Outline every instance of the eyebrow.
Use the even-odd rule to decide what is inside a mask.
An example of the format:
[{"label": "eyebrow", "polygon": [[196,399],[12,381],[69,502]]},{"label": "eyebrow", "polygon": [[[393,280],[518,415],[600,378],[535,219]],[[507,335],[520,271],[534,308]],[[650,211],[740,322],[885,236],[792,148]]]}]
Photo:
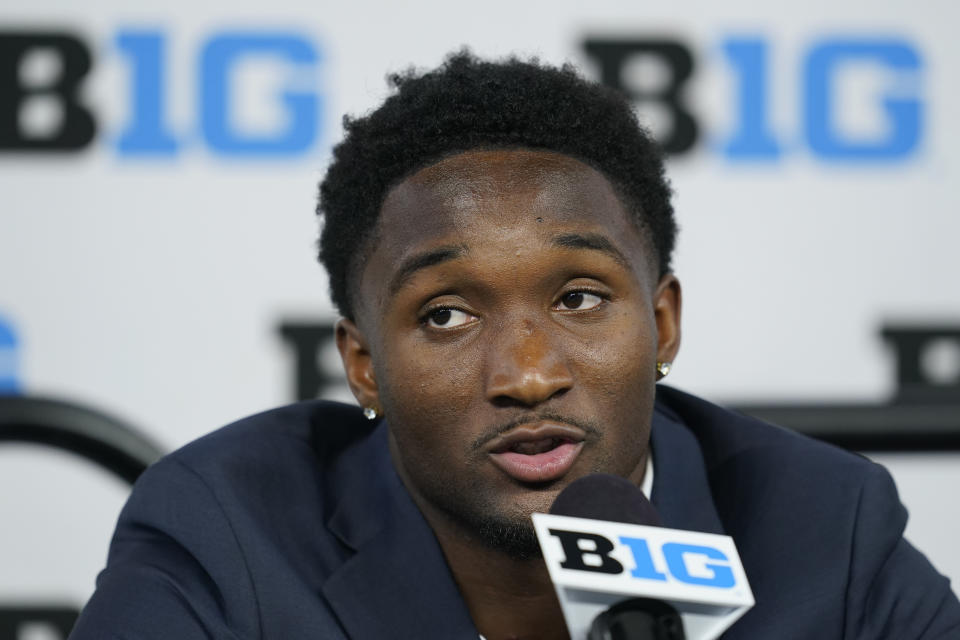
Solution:
[{"label": "eyebrow", "polygon": [[460,245],[448,245],[411,255],[402,261],[390,281],[388,289],[390,296],[396,294],[412,277],[417,271],[462,257],[467,254],[467,247]]},{"label": "eyebrow", "polygon": [[[389,297],[395,295],[418,271],[432,266],[464,257],[468,252],[468,248],[463,245],[446,245],[426,251],[414,254],[403,260],[391,279],[388,287]],[[629,268],[629,263],[623,253],[613,245],[607,237],[597,233],[565,233],[553,237],[551,243],[554,247],[573,249],[582,249],[603,252],[622,265]]]},{"label": "eyebrow", "polygon": [[624,254],[618,249],[613,244],[608,238],[603,235],[596,233],[567,233],[558,235],[553,238],[552,243],[555,247],[578,249],[583,249],[603,252],[615,260],[622,265],[629,268],[629,263]]}]

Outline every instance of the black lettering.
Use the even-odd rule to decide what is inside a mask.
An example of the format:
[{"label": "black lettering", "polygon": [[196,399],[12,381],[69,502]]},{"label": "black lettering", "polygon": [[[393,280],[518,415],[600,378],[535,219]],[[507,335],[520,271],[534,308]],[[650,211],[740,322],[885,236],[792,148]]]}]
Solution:
[{"label": "black lettering", "polygon": [[895,353],[897,376],[897,392],[896,401],[903,403],[955,403],[960,395],[960,377],[954,376],[952,380],[935,380],[924,364],[928,349],[951,345],[960,351],[960,325],[930,326],[887,326],[882,329],[882,337],[892,345]]},{"label": "black lettering", "polygon": [[[555,529],[550,529],[549,533],[559,538],[565,555],[565,561],[561,563],[561,568],[612,574],[618,574],[623,572],[623,567],[621,563],[608,555],[614,548],[613,542],[602,536],[588,533]],[[580,541],[586,541],[593,544],[593,548],[585,551],[580,545]],[[596,561],[588,564],[584,561],[588,557]]]},{"label": "black lettering", "polygon": [[[599,63],[602,83],[619,90],[638,103],[657,102],[667,108],[672,120],[672,126],[669,133],[658,137],[658,142],[666,153],[677,154],[685,152],[693,147],[698,137],[697,121],[682,103],[681,93],[687,81],[691,76],[694,66],[692,54],[688,48],[679,42],[671,40],[621,40],[587,39],[583,46],[587,54]],[[643,91],[624,85],[623,70],[629,59],[640,55],[655,56],[669,67],[671,74],[670,82],[656,91]]]},{"label": "black lettering", "polygon": [[19,640],[37,636],[36,630],[41,628],[45,632],[43,637],[52,637],[49,632],[57,633],[62,638],[67,638],[79,615],[77,608],[65,607],[37,606],[0,606],[0,639],[9,640]]},{"label": "black lettering", "polygon": [[317,398],[326,389],[343,383],[342,375],[331,374],[323,368],[319,358],[323,348],[334,341],[333,325],[326,323],[283,323],[279,328],[279,333],[294,350],[295,399],[299,401]]},{"label": "black lettering", "polygon": [[[88,145],[95,135],[95,124],[92,114],[78,103],[76,94],[80,83],[92,67],[89,49],[77,38],[67,33],[39,32],[34,33],[12,32],[0,32],[0,150],[33,151],[62,150],[78,150]],[[22,130],[20,119],[21,110],[26,101],[33,96],[54,96],[62,108],[62,120],[59,129],[50,135],[30,137]],[[29,53],[38,49],[55,50],[61,62],[61,73],[57,79],[45,87],[23,87],[20,76],[21,65]]]}]

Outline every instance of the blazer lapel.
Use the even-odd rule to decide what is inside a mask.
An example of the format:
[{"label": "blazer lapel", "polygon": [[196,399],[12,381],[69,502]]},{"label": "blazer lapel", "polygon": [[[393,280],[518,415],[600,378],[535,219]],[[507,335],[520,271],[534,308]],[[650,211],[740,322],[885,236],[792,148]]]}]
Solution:
[{"label": "blazer lapel", "polygon": [[347,496],[336,508],[329,522],[332,531],[355,552],[323,585],[323,592],[350,638],[393,638],[435,638],[477,640],[478,635],[432,531],[414,503],[394,470],[388,451],[385,425],[381,425],[374,434],[348,455],[339,466],[346,483],[340,495]]},{"label": "blazer lapel", "polygon": [[684,425],[657,407],[653,416],[651,443],[655,470],[652,501],[657,509],[665,527],[720,534],[724,534],[723,527],[712,498],[700,445],[694,436]]}]

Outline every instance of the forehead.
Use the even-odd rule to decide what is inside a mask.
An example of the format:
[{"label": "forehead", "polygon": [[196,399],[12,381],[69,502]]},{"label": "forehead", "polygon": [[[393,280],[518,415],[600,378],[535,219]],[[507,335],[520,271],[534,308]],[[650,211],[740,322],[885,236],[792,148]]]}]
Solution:
[{"label": "forehead", "polygon": [[630,219],[612,184],[599,172],[579,160],[554,152],[518,149],[514,150],[475,150],[454,155],[417,172],[391,189],[384,200],[378,225],[381,229],[416,224],[417,229],[410,228],[411,235],[424,231],[417,222],[433,231],[443,232],[457,227],[466,222],[481,223],[494,227],[506,223],[518,206],[531,212],[546,213],[554,220],[574,221],[595,217],[602,213],[610,214],[608,222],[618,226]]},{"label": "forehead", "polygon": [[372,294],[371,285],[388,282],[393,268],[402,263],[405,257],[439,246],[460,246],[469,251],[482,247],[493,248],[546,239],[547,235],[565,232],[585,232],[608,237],[619,251],[643,268],[652,268],[651,244],[624,206],[614,187],[604,175],[577,159],[554,152],[515,149],[511,150],[474,150],[448,157],[415,173],[392,188],[385,198],[374,235],[371,257],[361,275],[361,298]]}]

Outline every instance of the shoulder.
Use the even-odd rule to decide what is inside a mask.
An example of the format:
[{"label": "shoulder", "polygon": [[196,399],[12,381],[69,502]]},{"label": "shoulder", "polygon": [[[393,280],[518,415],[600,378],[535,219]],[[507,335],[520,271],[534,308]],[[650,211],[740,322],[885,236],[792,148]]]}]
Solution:
[{"label": "shoulder", "polygon": [[[714,504],[728,534],[735,539],[758,603],[735,628],[744,633],[733,637],[782,637],[783,620],[792,619],[792,637],[868,637],[875,638],[942,637],[932,630],[955,629],[958,608],[947,581],[902,537],[908,516],[888,471],[862,456],[715,405],[670,387],[658,389],[657,410],[690,431],[699,443]],[[795,616],[797,603],[803,603],[804,616]]]},{"label": "shoulder", "polygon": [[313,626],[323,637],[337,637],[338,624],[316,596],[327,577],[341,565],[348,553],[326,524],[344,491],[337,483],[345,465],[350,467],[382,448],[369,437],[376,425],[363,419],[358,408],[329,402],[314,401],[287,406],[246,418],[213,432],[164,457],[140,476],[121,514],[111,545],[107,567],[98,578],[97,592],[82,616],[77,637],[103,637],[102,629],[165,630],[162,637],[294,637],[297,629]]},{"label": "shoulder", "polygon": [[818,529],[828,522],[833,537],[852,536],[856,516],[863,507],[882,512],[887,521],[883,533],[899,538],[906,523],[906,512],[900,503],[893,481],[886,470],[863,456],[724,408],[692,395],[667,387],[658,390],[658,409],[690,431],[699,444],[712,494],[720,516],[728,530],[745,535],[758,531],[758,524],[780,530],[800,540],[807,534],[811,542],[821,539],[824,532]]},{"label": "shoulder", "polygon": [[[207,496],[231,516],[255,508],[261,511],[275,508],[279,512],[292,498],[320,509],[332,498],[324,488],[335,483],[340,458],[363,443],[376,425],[363,418],[357,407],[335,402],[316,400],[288,405],[244,418],[212,432],[167,455],[149,468],[136,483],[133,496],[163,494],[170,496],[175,485],[196,485],[197,491],[176,497],[187,502]],[[157,503],[147,500],[145,507]]]},{"label": "shoulder", "polygon": [[228,463],[237,455],[249,463],[254,458],[271,457],[277,453],[291,453],[298,450],[309,450],[321,458],[333,456],[371,431],[372,423],[362,418],[359,408],[332,401],[315,400],[293,404],[273,409],[244,418],[212,432],[190,443],[173,453],[168,457],[195,468],[206,468]]},{"label": "shoulder", "polygon": [[144,476],[156,475],[166,469],[186,470],[212,484],[242,485],[255,477],[295,476],[313,472],[331,464],[343,452],[368,436],[374,425],[363,418],[357,407],[335,402],[317,400],[293,404],[269,410],[241,419],[209,433],[169,454],[147,470]]},{"label": "shoulder", "polygon": [[885,482],[880,478],[887,475],[884,469],[861,455],[814,439],[801,434],[716,405],[706,400],[670,387],[658,385],[657,410],[689,429],[700,445],[708,472],[715,475],[735,468],[789,478],[802,478],[801,485],[808,487],[834,482],[846,478],[855,484],[871,479]]},{"label": "shoulder", "polygon": [[[755,548],[766,547],[762,537],[785,537],[800,547],[808,547],[817,555],[839,553],[829,560],[839,562],[857,538],[874,536],[887,542],[900,538],[906,522],[906,512],[899,500],[893,481],[885,469],[860,455],[720,407],[702,399],[668,387],[658,389],[657,410],[690,432],[699,445],[707,480],[717,513],[729,534]],[[887,520],[883,529],[857,529],[863,508]]]}]

